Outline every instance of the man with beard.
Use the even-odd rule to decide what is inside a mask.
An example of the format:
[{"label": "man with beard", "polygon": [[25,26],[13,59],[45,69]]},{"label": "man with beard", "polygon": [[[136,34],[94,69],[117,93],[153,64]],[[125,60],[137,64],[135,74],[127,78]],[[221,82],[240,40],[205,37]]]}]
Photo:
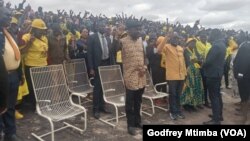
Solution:
[{"label": "man with beard", "polygon": [[126,112],[127,120],[128,133],[131,135],[136,135],[136,131],[135,128],[142,128],[140,112],[142,99],[142,95],[144,92],[145,87],[146,83],[146,76],[145,74],[146,70],[145,57],[142,40],[140,37],[140,32],[141,24],[137,21],[131,20],[126,23],[126,26],[128,31],[128,35],[120,40],[121,43],[123,68],[124,79],[126,90],[126,99],[125,108]]}]

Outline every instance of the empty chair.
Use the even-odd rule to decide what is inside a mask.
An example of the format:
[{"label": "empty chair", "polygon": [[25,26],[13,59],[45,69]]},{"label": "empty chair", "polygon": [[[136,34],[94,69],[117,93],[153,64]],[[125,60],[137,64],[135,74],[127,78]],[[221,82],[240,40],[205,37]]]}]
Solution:
[{"label": "empty chair", "polygon": [[[106,103],[111,105],[114,106],[115,110],[115,116],[114,118],[106,119],[100,118],[100,120],[114,127],[117,125],[120,117],[124,117],[126,115],[123,113],[119,114],[119,108],[124,107],[125,107],[125,90],[124,83],[122,75],[120,66],[118,65],[114,65],[110,66],[102,66],[98,68],[101,82],[103,92],[104,100]],[[115,119],[115,123],[111,122]]]},{"label": "empty chair", "polygon": [[[31,68],[31,77],[35,95],[36,101],[36,108],[37,112],[41,117],[45,118],[50,122],[51,132],[39,136],[34,133],[31,133],[34,137],[42,141],[44,140],[41,138],[51,134],[51,140],[54,141],[54,132],[70,127],[79,131],[82,133],[86,130],[87,125],[86,120],[87,122],[87,116],[86,109],[78,104],[73,103],[72,99],[72,95],[80,96],[85,98],[87,94],[83,94],[73,93],[70,96],[68,89],[63,68],[63,65],[54,65],[50,66],[40,67]],[[65,126],[55,130],[53,122],[57,122],[71,118],[78,115],[84,116],[84,124],[83,129],[81,129],[68,123],[64,122]]]},{"label": "empty chair", "polygon": [[162,105],[166,107],[158,106],[156,106],[154,102],[154,100],[159,99],[166,97],[170,96],[169,95],[168,93],[157,91],[157,89],[156,88],[161,85],[165,85],[167,88],[167,82],[159,83],[155,85],[153,85],[153,82],[150,74],[147,70],[146,74],[146,78],[147,84],[145,88],[144,95],[143,93],[143,98],[149,100],[150,102],[150,109],[152,109],[152,112],[150,113],[145,111],[147,110],[143,109],[142,108],[142,113],[146,114],[150,116],[153,116],[151,115],[155,114],[155,108],[162,109],[160,110],[168,111],[167,105],[165,106],[166,105]]},{"label": "empty chair", "polygon": [[[69,88],[70,92],[77,93],[82,94],[80,93],[87,94],[85,93],[89,94],[93,92],[93,87],[90,81],[94,78],[90,78],[89,80],[86,64],[85,59],[75,59],[68,61],[64,61],[64,71],[65,69],[66,78]],[[81,105],[81,101],[79,98],[79,102]],[[87,99],[87,101],[92,101],[89,99]]]}]

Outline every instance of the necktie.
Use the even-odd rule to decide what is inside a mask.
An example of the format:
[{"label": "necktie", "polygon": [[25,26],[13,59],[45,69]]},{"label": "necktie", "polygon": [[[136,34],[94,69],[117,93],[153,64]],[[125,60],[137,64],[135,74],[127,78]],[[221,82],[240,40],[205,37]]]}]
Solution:
[{"label": "necktie", "polygon": [[15,59],[18,61],[19,61],[21,56],[20,53],[18,46],[17,46],[9,32],[4,28],[3,31],[5,35],[13,49],[15,55]]},{"label": "necktie", "polygon": [[103,51],[103,59],[107,59],[108,57],[108,50],[107,43],[104,36],[102,35]]}]

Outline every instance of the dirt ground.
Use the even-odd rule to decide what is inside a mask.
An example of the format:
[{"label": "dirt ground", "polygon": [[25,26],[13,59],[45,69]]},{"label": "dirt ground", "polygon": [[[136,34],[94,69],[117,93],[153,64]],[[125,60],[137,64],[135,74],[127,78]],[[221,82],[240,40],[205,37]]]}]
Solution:
[{"label": "dirt ground", "polygon": [[[93,118],[92,113],[91,107],[88,108],[87,125],[87,130],[82,134],[69,128],[63,131],[57,132],[55,135],[55,139],[58,141],[119,141],[138,141],[142,140],[142,131],[138,130],[138,135],[132,136],[127,133],[126,118],[121,118],[118,127],[114,128],[100,121]],[[175,121],[171,120],[168,113],[160,110],[156,110],[156,114],[154,116],[150,117],[146,115],[142,114],[142,119],[143,123],[148,124],[172,124],[181,125],[186,124],[184,125],[191,124],[201,124],[205,121],[211,120],[210,119],[207,114],[211,114],[211,109],[203,107],[205,108],[200,109],[196,112],[188,112],[183,110],[183,112],[186,117],[185,119],[179,119]],[[49,122],[43,118],[39,117],[37,114],[26,111],[21,111],[25,116],[23,119],[17,120],[17,134],[25,141],[37,141],[31,134],[32,132],[39,133],[44,133],[50,129]],[[223,120],[222,124],[240,124],[241,117],[234,114],[237,107],[235,103],[239,102],[239,98],[232,95],[232,90],[224,89],[222,91],[224,107],[223,110],[224,122]],[[78,118],[69,119],[71,123],[72,122],[79,126],[83,126],[83,123],[78,116]],[[56,128],[63,125],[60,123],[56,123]],[[49,135],[48,138],[44,138],[47,140],[50,140]]]}]

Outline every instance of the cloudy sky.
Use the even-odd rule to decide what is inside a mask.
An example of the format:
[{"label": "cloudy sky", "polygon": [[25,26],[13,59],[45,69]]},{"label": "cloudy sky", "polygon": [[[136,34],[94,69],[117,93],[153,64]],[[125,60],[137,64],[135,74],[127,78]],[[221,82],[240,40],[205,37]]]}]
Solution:
[{"label": "cloudy sky", "polygon": [[[96,15],[102,13],[108,16],[113,16],[116,14],[120,14],[123,12],[129,15],[132,14],[138,17],[142,16],[148,19],[156,21],[163,21],[168,17],[170,22],[174,22],[178,21],[184,24],[192,24],[195,20],[200,19],[202,25],[206,27],[213,27],[233,29],[237,30],[241,29],[250,31],[250,18],[249,14],[250,6],[250,0],[26,0],[26,6],[28,2],[36,10],[38,6],[42,6],[46,10],[56,11],[58,9],[63,9],[68,10],[72,9],[78,13],[80,11],[84,12],[86,10]],[[12,6],[18,3],[23,0],[11,0]],[[8,3],[8,0],[4,1]]]}]

